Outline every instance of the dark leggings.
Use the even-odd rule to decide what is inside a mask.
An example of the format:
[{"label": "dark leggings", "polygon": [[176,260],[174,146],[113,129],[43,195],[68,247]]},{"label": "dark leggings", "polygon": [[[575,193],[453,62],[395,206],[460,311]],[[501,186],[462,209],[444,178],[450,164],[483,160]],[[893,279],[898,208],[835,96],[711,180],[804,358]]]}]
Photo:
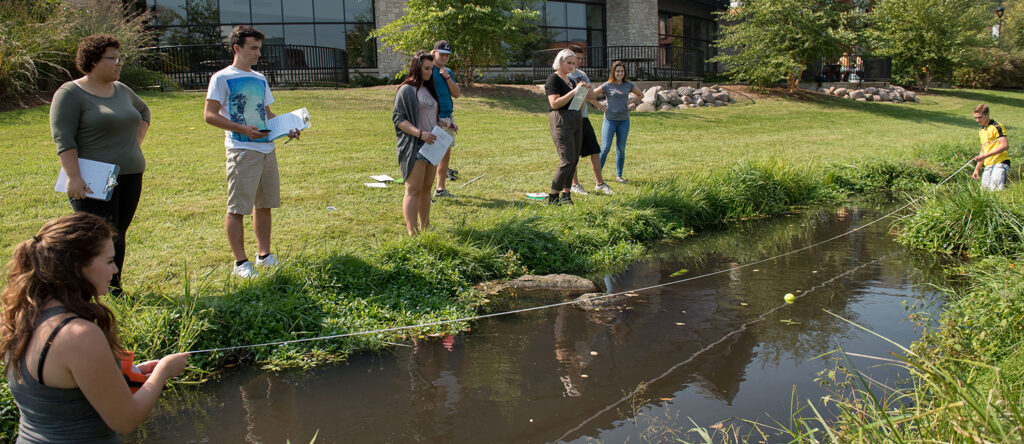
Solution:
[{"label": "dark leggings", "polygon": [[104,201],[93,199],[70,199],[70,204],[75,211],[82,211],[100,216],[112,224],[117,231],[117,235],[114,240],[115,256],[115,263],[120,271],[112,277],[110,286],[115,294],[119,294],[121,286],[120,278],[125,256],[125,239],[127,230],[133,219],[140,199],[142,186],[142,173],[120,175],[117,179],[118,183],[115,187],[109,201]]}]

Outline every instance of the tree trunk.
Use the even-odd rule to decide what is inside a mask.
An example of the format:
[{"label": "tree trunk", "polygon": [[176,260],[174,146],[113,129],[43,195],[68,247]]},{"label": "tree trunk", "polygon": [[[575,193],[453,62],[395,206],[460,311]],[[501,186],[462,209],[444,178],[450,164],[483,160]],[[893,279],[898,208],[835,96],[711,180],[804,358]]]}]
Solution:
[{"label": "tree trunk", "polygon": [[789,93],[794,93],[799,87],[799,82],[803,71],[802,70],[795,73],[790,73],[787,77],[787,85]]}]

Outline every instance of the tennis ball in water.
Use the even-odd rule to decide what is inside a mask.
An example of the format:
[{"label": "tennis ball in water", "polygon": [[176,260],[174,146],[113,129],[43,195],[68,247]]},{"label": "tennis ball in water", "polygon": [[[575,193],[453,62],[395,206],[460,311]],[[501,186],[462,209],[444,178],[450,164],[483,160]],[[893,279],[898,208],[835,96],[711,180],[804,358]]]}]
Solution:
[{"label": "tennis ball in water", "polygon": [[784,301],[788,304],[792,304],[794,303],[796,298],[795,297],[792,293],[787,293],[784,297]]}]

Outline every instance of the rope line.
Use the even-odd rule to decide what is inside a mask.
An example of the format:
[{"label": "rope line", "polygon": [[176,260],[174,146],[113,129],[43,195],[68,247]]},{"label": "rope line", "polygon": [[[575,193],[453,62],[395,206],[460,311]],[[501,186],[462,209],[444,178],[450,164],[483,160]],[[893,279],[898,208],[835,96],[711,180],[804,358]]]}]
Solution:
[{"label": "rope line", "polygon": [[[698,350],[686,360],[677,363],[656,377],[642,383],[635,389],[612,404],[599,411],[559,437],[556,441],[562,441],[569,435],[577,431],[589,422],[606,413],[628,399],[634,396],[644,388],[667,376],[679,368],[689,363],[702,354],[714,348],[736,334],[744,331],[749,327],[764,320],[773,313],[789,305],[785,303],[769,310],[752,320],[744,323],[739,327],[731,331],[715,341]],[[816,285],[795,298],[798,299],[806,296],[810,293],[826,286],[837,280],[850,275],[862,269],[880,262],[895,253],[888,253],[876,259],[850,269]]]},{"label": "rope line", "polygon": [[[911,200],[906,204],[892,211],[881,217],[843,233],[813,244],[763,259],[729,268],[681,279],[630,290],[600,295],[585,299],[577,299],[537,306],[494,313],[470,316],[453,319],[427,322],[418,324],[383,328],[308,338],[287,340],[254,344],[204,349],[187,352],[191,354],[218,352],[270,346],[291,344],[393,332],[435,326],[465,322],[522,313],[594,301],[678,284],[734,271],[771,261],[813,248],[846,236],[866,228],[899,212],[926,196],[922,195]],[[944,184],[973,162],[970,160],[938,184],[932,191]]]}]

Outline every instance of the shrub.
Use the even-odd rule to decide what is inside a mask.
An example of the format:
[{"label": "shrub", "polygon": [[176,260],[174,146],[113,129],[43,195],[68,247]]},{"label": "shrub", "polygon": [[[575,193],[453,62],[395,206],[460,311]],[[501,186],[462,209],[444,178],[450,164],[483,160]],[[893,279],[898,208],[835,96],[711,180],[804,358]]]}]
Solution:
[{"label": "shrub", "polygon": [[971,56],[971,60],[965,65],[954,70],[953,81],[958,86],[973,88],[1019,88],[1024,87],[1024,51],[1020,50],[989,47],[976,50]]}]

